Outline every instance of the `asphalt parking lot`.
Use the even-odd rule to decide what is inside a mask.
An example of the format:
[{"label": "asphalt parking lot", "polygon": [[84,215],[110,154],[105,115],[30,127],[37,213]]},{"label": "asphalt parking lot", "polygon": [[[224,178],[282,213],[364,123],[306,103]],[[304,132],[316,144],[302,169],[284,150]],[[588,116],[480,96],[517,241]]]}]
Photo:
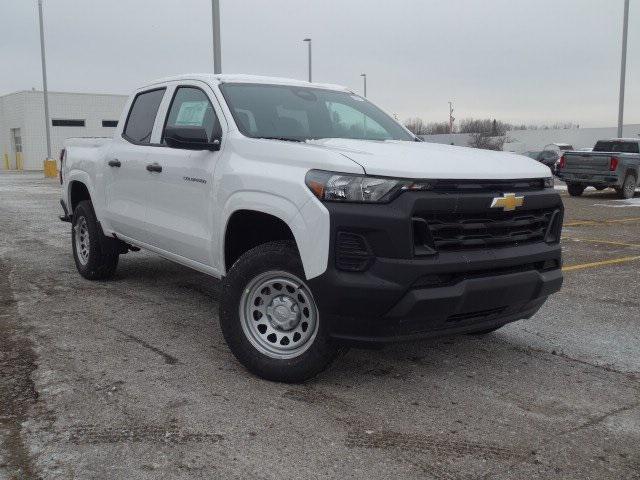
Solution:
[{"label": "asphalt parking lot", "polygon": [[123,256],[115,281],[92,284],[78,276],[71,256],[70,226],[59,221],[58,182],[41,178],[41,174],[0,174],[0,478],[244,478],[273,479],[304,478],[433,478],[440,479],[511,478],[640,479],[640,192],[633,201],[618,201],[613,192],[588,190],[582,198],[570,198],[561,190],[566,208],[564,239],[565,285],[534,318],[509,325],[485,338],[469,336],[390,346],[380,351],[351,350],[328,371],[308,384],[294,386],[267,382],[249,375],[227,350],[217,323],[217,284],[208,277],[144,252]]}]

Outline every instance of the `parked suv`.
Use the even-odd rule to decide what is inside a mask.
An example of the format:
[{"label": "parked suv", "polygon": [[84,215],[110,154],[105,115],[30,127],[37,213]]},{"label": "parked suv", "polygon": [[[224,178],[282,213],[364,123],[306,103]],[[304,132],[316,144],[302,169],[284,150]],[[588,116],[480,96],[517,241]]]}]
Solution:
[{"label": "parked suv", "polygon": [[72,222],[72,249],[78,272],[89,280],[112,277],[121,254],[142,248],[222,280],[219,316],[222,333],[237,359],[253,372],[270,380],[301,382],[323,370],[347,344],[367,342],[380,343],[458,333],[488,333],[509,322],[531,317],[562,284],[560,240],[563,206],[546,166],[515,154],[424,143],[372,103],[344,87],[284,79],[231,75],[187,75],[160,80],[137,90],[129,99],[113,139],[69,139],[62,156],[62,219]]}]

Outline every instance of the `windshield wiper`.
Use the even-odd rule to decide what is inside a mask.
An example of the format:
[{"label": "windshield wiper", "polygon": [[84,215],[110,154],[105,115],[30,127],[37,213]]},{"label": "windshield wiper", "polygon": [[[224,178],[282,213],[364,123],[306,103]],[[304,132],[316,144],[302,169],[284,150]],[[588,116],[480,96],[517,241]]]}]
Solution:
[{"label": "windshield wiper", "polygon": [[288,141],[295,142],[301,142],[303,141],[295,138],[283,137],[274,137],[260,136],[262,137],[257,137],[255,138],[274,140]]}]

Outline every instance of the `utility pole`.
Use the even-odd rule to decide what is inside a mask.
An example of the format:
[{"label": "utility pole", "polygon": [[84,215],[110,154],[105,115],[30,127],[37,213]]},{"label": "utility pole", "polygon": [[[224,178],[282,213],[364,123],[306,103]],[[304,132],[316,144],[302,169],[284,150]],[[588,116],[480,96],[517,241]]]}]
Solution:
[{"label": "utility pole", "polygon": [[621,68],[620,81],[619,107],[618,124],[618,136],[620,139],[623,135],[624,103],[625,91],[626,69],[627,45],[628,26],[629,6],[629,0],[625,0],[624,7],[623,33],[622,42]]},{"label": "utility pole", "polygon": [[213,52],[214,70],[214,74],[222,74],[221,63],[221,45],[220,22],[220,4],[219,0],[212,0],[212,14]]},{"label": "utility pole", "polygon": [[449,105],[449,133],[452,134],[453,132],[453,124],[455,120],[454,116],[453,118],[454,107],[453,109],[453,104],[450,100]]},{"label": "utility pole", "polygon": [[363,77],[364,85],[364,96],[366,99],[367,95],[367,74],[362,72],[361,77]]},{"label": "utility pole", "polygon": [[308,43],[308,80],[311,84],[312,80],[312,39],[310,38],[306,38],[302,41]]},{"label": "utility pole", "polygon": [[46,160],[50,160],[52,158],[51,151],[51,141],[50,130],[49,111],[48,92],[45,53],[45,46],[43,20],[43,9],[42,0],[38,0],[40,37],[41,57],[43,84],[44,109],[46,132],[47,154]]}]

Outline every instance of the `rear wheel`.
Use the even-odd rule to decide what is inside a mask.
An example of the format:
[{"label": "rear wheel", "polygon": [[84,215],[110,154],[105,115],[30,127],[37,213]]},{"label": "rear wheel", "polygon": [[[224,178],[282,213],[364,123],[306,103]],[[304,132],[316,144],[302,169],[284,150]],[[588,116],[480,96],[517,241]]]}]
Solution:
[{"label": "rear wheel", "polygon": [[79,203],[74,210],[72,228],[72,246],[74,259],[78,272],[85,278],[91,280],[100,280],[112,277],[116,269],[119,257],[119,248],[116,240],[105,237],[95,215],[91,202],[86,200]]},{"label": "rear wheel", "polygon": [[223,334],[230,348],[238,360],[252,373],[269,380],[291,383],[302,382],[316,375],[326,368],[341,350],[339,346],[329,338],[327,326],[323,321],[311,290],[304,280],[304,274],[297,250],[291,242],[277,241],[258,246],[243,254],[230,270],[224,280],[222,299],[220,303],[220,323]]},{"label": "rear wheel", "polygon": [[605,189],[606,187],[607,189],[607,187],[603,185],[599,185],[594,187],[597,191],[601,191]]},{"label": "rear wheel", "polygon": [[634,197],[637,184],[637,178],[632,174],[627,174],[624,181],[623,186],[618,192],[619,196],[624,199],[629,199]]},{"label": "rear wheel", "polygon": [[567,184],[568,192],[571,196],[581,196],[585,190],[585,186],[580,184],[570,183]]}]

